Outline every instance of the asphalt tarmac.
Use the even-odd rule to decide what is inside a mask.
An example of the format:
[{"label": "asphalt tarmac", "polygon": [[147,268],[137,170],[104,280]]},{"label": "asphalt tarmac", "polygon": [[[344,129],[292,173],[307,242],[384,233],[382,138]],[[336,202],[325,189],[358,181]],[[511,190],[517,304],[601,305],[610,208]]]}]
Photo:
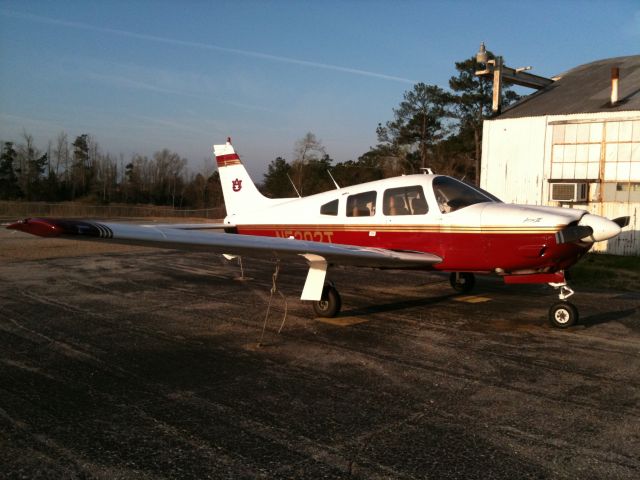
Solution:
[{"label": "asphalt tarmac", "polygon": [[503,286],[498,280],[479,278],[473,295],[456,295],[442,274],[338,268],[329,273],[343,296],[343,314],[332,320],[315,319],[310,305],[298,300],[306,271],[301,265],[282,264],[264,336],[259,345],[272,285],[273,262],[244,258],[244,281],[237,263],[214,255],[41,239],[0,229],[0,478],[92,478],[107,479],[205,478],[254,479],[258,478],[463,479],[565,478],[640,479],[640,294],[598,290],[578,291],[572,299],[582,314],[581,324],[565,331],[552,328],[546,320],[548,308],[558,297],[546,286]]}]

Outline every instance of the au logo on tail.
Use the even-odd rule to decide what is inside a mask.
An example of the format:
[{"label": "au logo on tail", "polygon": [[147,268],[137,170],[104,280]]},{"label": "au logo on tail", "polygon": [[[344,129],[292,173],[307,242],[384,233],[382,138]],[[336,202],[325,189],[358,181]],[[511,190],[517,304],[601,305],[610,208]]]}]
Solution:
[{"label": "au logo on tail", "polygon": [[236,178],[236,179],[232,181],[232,188],[234,192],[237,192],[241,190],[242,188],[242,180]]}]

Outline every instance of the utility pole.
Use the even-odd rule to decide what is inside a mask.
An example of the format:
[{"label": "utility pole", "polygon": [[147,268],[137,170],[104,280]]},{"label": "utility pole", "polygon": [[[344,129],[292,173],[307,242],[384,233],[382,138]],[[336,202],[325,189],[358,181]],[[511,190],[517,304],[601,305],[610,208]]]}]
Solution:
[{"label": "utility pole", "polygon": [[500,113],[501,109],[501,94],[503,82],[540,90],[553,83],[554,80],[526,72],[527,70],[531,70],[532,66],[523,67],[514,69],[505,65],[502,56],[496,56],[494,60],[489,60],[484,42],[481,42],[479,50],[476,55],[476,60],[478,64],[484,65],[484,69],[476,71],[475,75],[483,77],[493,77],[493,97],[492,108],[493,112]]}]

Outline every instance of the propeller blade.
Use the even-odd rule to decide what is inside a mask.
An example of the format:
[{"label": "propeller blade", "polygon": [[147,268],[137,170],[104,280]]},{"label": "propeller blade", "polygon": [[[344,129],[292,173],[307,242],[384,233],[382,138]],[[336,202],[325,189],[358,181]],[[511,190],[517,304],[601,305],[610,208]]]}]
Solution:
[{"label": "propeller blade", "polygon": [[556,244],[562,244],[574,242],[586,237],[593,235],[593,228],[589,226],[574,225],[566,227],[556,233]]},{"label": "propeller blade", "polygon": [[611,220],[615,223],[621,227],[619,228],[623,228],[629,225],[630,221],[630,217],[628,216],[624,216],[622,217],[618,217],[618,218]]}]

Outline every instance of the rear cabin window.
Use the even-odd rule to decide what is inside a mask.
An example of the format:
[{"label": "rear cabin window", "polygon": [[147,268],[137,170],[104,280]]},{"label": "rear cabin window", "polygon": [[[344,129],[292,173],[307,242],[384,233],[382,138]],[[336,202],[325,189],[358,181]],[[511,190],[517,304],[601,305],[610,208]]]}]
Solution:
[{"label": "rear cabin window", "polygon": [[389,189],[384,192],[383,203],[383,214],[389,216],[412,215],[419,215],[428,213],[428,206],[424,194],[422,186],[418,185],[414,186],[404,187],[399,188]]},{"label": "rear cabin window", "polygon": [[338,205],[339,201],[340,200],[336,199],[321,206],[320,211],[321,215],[330,215],[337,216],[338,212]]},{"label": "rear cabin window", "polygon": [[347,198],[346,217],[365,216],[371,216],[375,215],[376,197],[376,191],[371,191],[358,194],[351,195]]}]

